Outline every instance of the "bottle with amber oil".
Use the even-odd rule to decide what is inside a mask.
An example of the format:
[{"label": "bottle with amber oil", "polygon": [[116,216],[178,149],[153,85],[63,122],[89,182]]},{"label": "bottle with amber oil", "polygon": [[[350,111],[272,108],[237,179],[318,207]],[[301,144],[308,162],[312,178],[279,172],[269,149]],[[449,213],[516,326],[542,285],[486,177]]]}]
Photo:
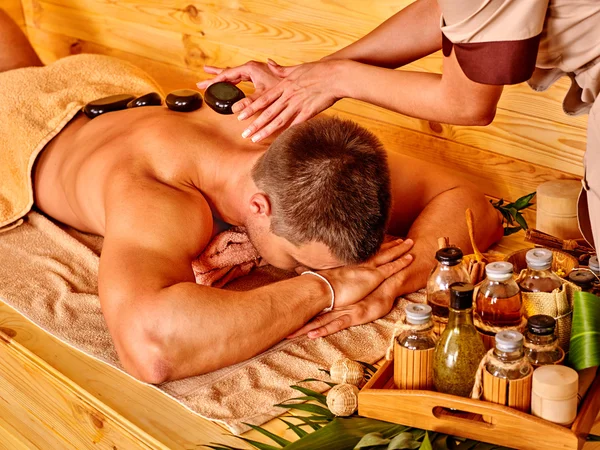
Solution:
[{"label": "bottle with amber oil", "polygon": [[437,343],[434,351],[433,376],[434,386],[437,391],[465,397],[469,396],[473,387],[477,370],[480,363],[485,354],[485,349],[482,341],[473,323],[473,284],[460,282],[450,285],[451,298],[450,299],[448,324]]},{"label": "bottle with amber oil", "polygon": [[476,298],[475,313],[475,323],[478,330],[483,336],[484,342],[488,349],[493,347],[493,336],[504,328],[512,328],[517,327],[522,323],[523,305],[519,287],[513,278],[513,265],[508,262],[494,262],[486,266],[486,277],[479,290]]},{"label": "bottle with amber oil", "polygon": [[532,316],[528,319],[525,337],[524,351],[526,356],[534,368],[544,365],[561,364],[564,359],[564,351],[560,348],[557,337],[555,333],[556,320],[550,316],[541,314]]},{"label": "bottle with amber oil", "polygon": [[433,386],[433,356],[436,340],[433,330],[433,323],[431,319],[431,306],[420,304],[408,304],[405,309],[406,324],[405,329],[396,339],[394,350],[394,379],[397,389],[420,389],[431,390]]},{"label": "bottle with amber oil", "polygon": [[489,401],[511,407],[529,413],[531,402],[531,376],[533,372],[533,368],[524,354],[523,347],[523,336],[520,332],[513,330],[505,330],[497,333],[495,337],[495,347],[486,364],[483,376],[483,399]]},{"label": "bottle with amber oil", "polygon": [[553,255],[552,251],[544,248],[536,248],[529,250],[526,254],[527,269],[519,283],[520,289],[524,292],[545,292],[549,293],[562,286],[561,280],[557,275],[552,272],[551,268],[553,259]]},{"label": "bottle with amber oil", "polygon": [[435,257],[438,262],[437,266],[432,271],[427,282],[427,304],[432,308],[432,312],[434,324],[434,331],[439,335],[442,331],[448,319],[448,310],[450,298],[450,285],[457,282],[469,282],[469,276],[464,264],[462,264],[463,253],[458,247],[446,247],[437,251]]}]

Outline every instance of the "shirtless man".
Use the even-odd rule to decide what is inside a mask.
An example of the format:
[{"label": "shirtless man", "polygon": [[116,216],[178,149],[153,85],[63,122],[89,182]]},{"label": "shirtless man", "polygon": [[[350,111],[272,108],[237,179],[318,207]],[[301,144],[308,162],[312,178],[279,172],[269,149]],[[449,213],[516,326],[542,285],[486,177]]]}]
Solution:
[{"label": "shirtless man", "polygon": [[[288,336],[309,332],[309,337],[319,337],[382,317],[392,308],[395,297],[422,288],[432,266],[437,236],[448,236],[467,252],[470,247],[463,219],[466,206],[472,208],[478,220],[478,244],[485,249],[502,235],[499,216],[474,187],[434,166],[392,153],[389,157],[392,203],[385,155],[375,137],[354,123],[324,118],[308,122],[258,146],[239,138],[244,126],[233,116],[222,116],[205,107],[191,113],[176,113],[164,107],[144,107],[105,114],[92,120],[79,114],[49,143],[38,158],[34,176],[36,206],[51,217],[80,230],[104,236],[99,275],[99,295],[104,316],[124,368],[142,381],[157,383],[207,372],[247,359]],[[196,285],[190,263],[225,224],[245,226],[257,250],[271,265],[290,270],[305,265],[327,278],[335,293],[335,309],[318,316],[331,303],[329,285],[316,276],[301,276],[246,292],[235,292]],[[20,30],[0,10],[0,72],[41,63]],[[409,238],[380,246],[386,224],[390,234]]]}]

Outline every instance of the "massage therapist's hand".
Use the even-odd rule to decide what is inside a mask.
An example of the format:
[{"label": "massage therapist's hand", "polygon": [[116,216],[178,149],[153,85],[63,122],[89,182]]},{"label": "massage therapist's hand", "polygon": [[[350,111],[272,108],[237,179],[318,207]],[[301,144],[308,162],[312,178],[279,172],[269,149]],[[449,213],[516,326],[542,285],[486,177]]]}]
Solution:
[{"label": "massage therapist's hand", "polygon": [[256,61],[250,61],[240,66],[232,68],[221,68],[210,66],[204,66],[205,72],[216,75],[214,78],[197,83],[198,89],[206,89],[212,84],[225,81],[236,85],[243,81],[249,81],[254,84],[255,92],[232,106],[233,113],[236,113],[244,109],[247,105],[280,82],[281,78],[273,73],[266,64]]},{"label": "massage therapist's hand", "polygon": [[306,121],[331,106],[338,100],[344,96],[341,92],[337,92],[337,79],[343,68],[343,61],[337,60],[321,61],[286,67],[281,66],[269,59],[268,67],[274,75],[281,79],[280,83],[264,91],[259,97],[255,94],[249,99],[244,99],[237,103],[239,112],[238,119],[245,120],[262,110],[261,114],[247,127],[242,136],[246,138],[251,138],[253,142],[259,142],[287,125],[291,126]]},{"label": "massage therapist's hand", "polygon": [[[402,269],[407,267],[413,260],[412,255],[407,254],[408,258],[407,263],[402,268],[383,280],[376,288],[357,301],[346,302],[337,300],[337,291],[335,305],[332,311],[318,316],[288,337],[290,339],[305,334],[312,339],[329,335],[349,327],[368,323],[383,317],[391,311],[404,278]],[[390,245],[400,241],[395,241],[384,245],[380,251],[374,258],[381,258],[377,262],[383,261],[390,249]],[[409,239],[403,242],[408,247],[406,251],[412,248],[413,242]],[[319,272],[328,277],[327,271]]]}]

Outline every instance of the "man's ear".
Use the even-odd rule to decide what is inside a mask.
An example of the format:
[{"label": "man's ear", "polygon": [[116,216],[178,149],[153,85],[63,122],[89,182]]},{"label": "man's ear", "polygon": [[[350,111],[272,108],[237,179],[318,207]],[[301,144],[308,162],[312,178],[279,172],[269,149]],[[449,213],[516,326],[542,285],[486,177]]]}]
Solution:
[{"label": "man's ear", "polygon": [[270,201],[267,195],[263,193],[254,193],[250,199],[250,210],[253,215],[258,215],[263,216],[266,218],[270,218],[271,212],[271,206]]}]

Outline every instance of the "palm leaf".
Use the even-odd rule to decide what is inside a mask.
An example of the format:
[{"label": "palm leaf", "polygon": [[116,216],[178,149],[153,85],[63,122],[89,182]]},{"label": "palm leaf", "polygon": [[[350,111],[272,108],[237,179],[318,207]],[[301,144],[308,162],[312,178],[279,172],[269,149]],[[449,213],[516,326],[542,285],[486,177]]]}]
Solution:
[{"label": "palm leaf", "polygon": [[289,409],[294,409],[309,412],[315,414],[324,418],[333,418],[334,416],[328,409],[317,405],[309,404],[277,404],[273,406]]},{"label": "palm leaf", "polygon": [[574,369],[579,370],[599,365],[600,363],[600,298],[590,293],[584,292],[575,292],[573,303],[573,317],[571,333],[569,359],[570,364]]},{"label": "palm leaf", "polygon": [[277,447],[260,442],[248,439],[240,436],[236,436],[237,438],[242,440],[248,443],[256,448],[256,449],[261,450],[280,450],[283,448],[281,447]]},{"label": "palm leaf", "polygon": [[361,361],[355,361],[357,362],[374,374],[375,373],[377,372],[377,368],[374,366],[368,363]]},{"label": "palm leaf", "polygon": [[377,432],[372,432],[364,435],[356,445],[353,450],[363,449],[376,446],[380,446],[389,444],[391,440],[388,438],[384,438],[381,433]]},{"label": "palm leaf", "polygon": [[514,205],[517,210],[521,210],[526,208],[531,205],[531,201],[536,194],[536,192],[532,192],[532,193],[526,195],[520,198],[514,202]]},{"label": "palm leaf", "polygon": [[246,425],[250,427],[254,430],[260,433],[269,438],[282,447],[284,447],[290,444],[291,442],[259,426],[252,425],[247,423],[243,424]]},{"label": "palm leaf", "polygon": [[291,416],[292,418],[297,419],[305,423],[299,425],[301,426],[306,425],[310,427],[315,431],[323,427],[324,426],[320,424],[322,423],[328,423],[331,421],[327,420],[322,420],[318,421],[312,420],[308,417],[302,416]]},{"label": "palm leaf", "polygon": [[[326,384],[330,386],[330,387],[334,387],[336,384],[337,383],[329,382],[313,378],[308,378],[298,382],[298,383],[309,382],[321,382]],[[330,373],[327,371],[323,371],[325,372],[328,374]]]},{"label": "palm leaf", "polygon": [[292,430],[299,438],[303,438],[304,436],[308,435],[308,432],[302,429],[301,426],[292,423],[285,420],[281,418],[278,419],[287,425],[288,425],[288,428]]},{"label": "palm leaf", "polygon": [[432,445],[430,441],[428,432],[426,432],[420,447],[419,446],[419,450],[433,450]]},{"label": "palm leaf", "polygon": [[245,450],[239,448],[230,446],[225,444],[223,444],[207,445],[205,444],[201,446],[204,447],[214,450]]},{"label": "palm leaf", "polygon": [[326,396],[322,394],[312,390],[295,385],[292,385],[291,388],[296,390],[304,394],[308,397],[309,400],[314,400],[324,405],[326,405]]}]

